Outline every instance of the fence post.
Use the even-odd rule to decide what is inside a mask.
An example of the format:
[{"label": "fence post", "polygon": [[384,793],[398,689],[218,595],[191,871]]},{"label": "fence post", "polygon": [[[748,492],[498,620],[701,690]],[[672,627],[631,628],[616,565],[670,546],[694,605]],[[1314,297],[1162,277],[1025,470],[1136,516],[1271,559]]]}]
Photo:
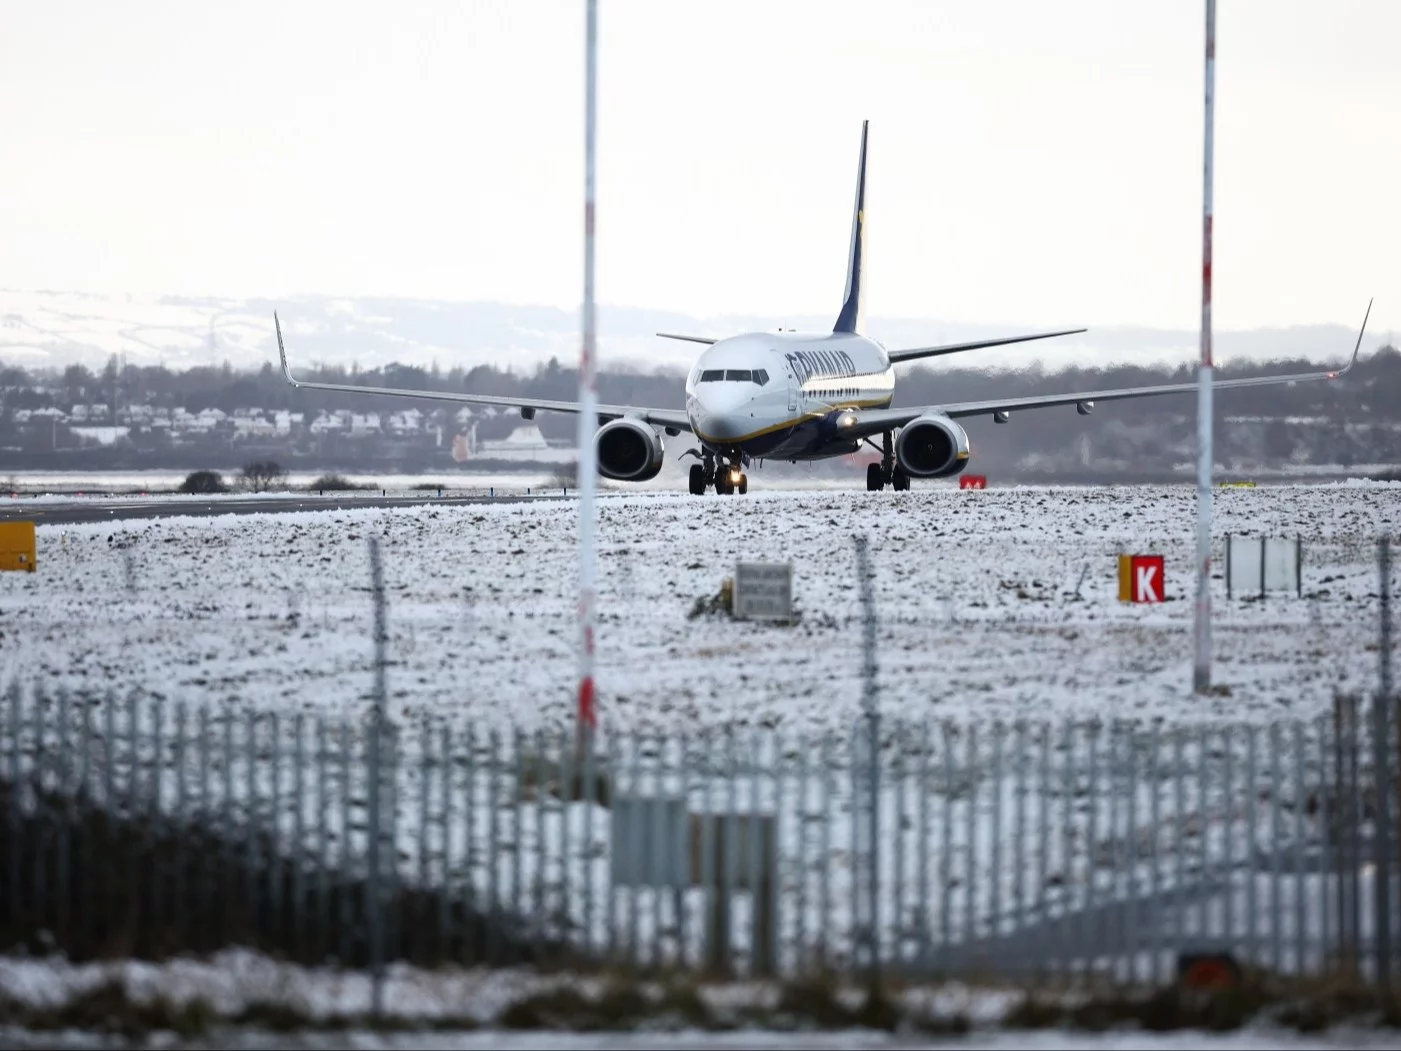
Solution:
[{"label": "fence post", "polygon": [[23,827],[21,779],[21,688],[18,680],[12,680],[8,693],[8,727],[10,782],[9,833],[8,848],[9,857],[8,876],[8,894],[10,905],[12,928],[17,933],[23,930],[24,916],[20,891],[22,848],[20,839]]},{"label": "fence post", "polygon": [[1375,830],[1374,925],[1377,983],[1387,1001],[1391,998],[1392,926],[1391,880],[1393,867],[1392,847],[1392,794],[1395,789],[1390,750],[1392,710],[1390,577],[1391,573],[1390,537],[1383,535],[1378,549],[1380,612],[1380,689],[1373,707],[1374,778],[1376,798]]},{"label": "fence post", "polygon": [[1390,600],[1391,556],[1390,536],[1382,536],[1379,547],[1380,645],[1380,679],[1381,695],[1388,704],[1392,702],[1393,692],[1391,658],[1392,640],[1391,605]]},{"label": "fence post", "polygon": [[[867,811],[865,818],[867,833],[865,844],[866,906],[866,936],[869,954],[869,982],[873,992],[879,983],[881,962],[879,898],[879,868],[880,744],[876,653],[876,625],[871,571],[869,563],[867,539],[863,536],[854,536],[863,620],[863,708],[868,730]],[[861,821],[863,816],[854,812],[854,820]],[[860,774],[856,773],[855,782],[859,784]]]},{"label": "fence post", "polygon": [[1337,825],[1337,889],[1339,964],[1344,972],[1354,976],[1358,974],[1359,908],[1360,830],[1361,804],[1357,770],[1359,743],[1358,739],[1356,697],[1340,696],[1336,700],[1334,743],[1335,764],[1334,795]]},{"label": "fence post", "polygon": [[374,605],[375,683],[370,732],[368,802],[370,832],[368,858],[368,903],[369,947],[372,976],[372,1015],[381,1017],[383,1009],[384,959],[384,939],[380,877],[383,841],[381,785],[382,768],[381,749],[387,698],[386,679],[386,618],[382,568],[378,538],[368,538]]}]

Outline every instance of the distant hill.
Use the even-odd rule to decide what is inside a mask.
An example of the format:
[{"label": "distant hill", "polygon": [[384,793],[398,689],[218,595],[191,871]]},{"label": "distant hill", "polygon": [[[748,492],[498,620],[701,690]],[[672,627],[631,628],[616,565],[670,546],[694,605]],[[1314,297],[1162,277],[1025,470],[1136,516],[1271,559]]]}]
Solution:
[{"label": "distant hill", "polygon": [[[364,297],[294,296],[276,300],[161,296],[108,296],[57,290],[26,291],[0,289],[0,363],[31,369],[62,368],[73,363],[100,370],[114,354],[131,366],[160,365],[178,369],[227,363],[239,371],[277,360],[271,313],[279,310],[295,366],[374,370],[393,363],[427,369],[486,365],[527,375],[553,358],[568,366],[578,360],[579,313],[545,306]],[[1086,325],[1091,331],[1081,335],[969,354],[959,364],[988,369],[1191,365],[1197,359],[1197,331],[1093,326],[1093,319],[1049,319],[1043,324],[958,324],[936,319],[874,318],[869,321],[870,334],[895,348]],[[698,347],[656,337],[657,330],[722,337],[746,330],[792,328],[822,331],[833,323],[827,316],[693,318],[678,313],[604,304],[600,306],[600,362],[605,369],[688,369]],[[1215,347],[1220,363],[1237,364],[1293,359],[1321,362],[1342,360],[1356,336],[1344,325],[1322,325],[1215,333]]]}]

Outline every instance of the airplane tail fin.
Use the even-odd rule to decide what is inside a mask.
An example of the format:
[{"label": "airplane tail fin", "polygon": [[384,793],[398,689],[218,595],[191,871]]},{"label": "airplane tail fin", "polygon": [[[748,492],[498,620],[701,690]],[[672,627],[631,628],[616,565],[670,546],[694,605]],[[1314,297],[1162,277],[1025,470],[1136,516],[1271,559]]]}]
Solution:
[{"label": "airplane tail fin", "polygon": [[864,204],[867,158],[867,132],[868,122],[863,120],[856,191],[844,302],[833,331],[853,333],[858,331],[862,321],[861,287],[863,266]]}]

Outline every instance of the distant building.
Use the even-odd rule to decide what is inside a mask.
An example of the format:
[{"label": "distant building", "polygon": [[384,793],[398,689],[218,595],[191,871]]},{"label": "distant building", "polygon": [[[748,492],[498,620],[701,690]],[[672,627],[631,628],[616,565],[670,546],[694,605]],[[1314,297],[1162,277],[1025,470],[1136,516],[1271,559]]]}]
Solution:
[{"label": "distant building", "polygon": [[575,451],[571,446],[561,443],[552,444],[545,439],[538,426],[532,423],[519,425],[505,439],[476,442],[472,454],[475,458],[535,462],[564,463],[571,462],[575,457]]}]

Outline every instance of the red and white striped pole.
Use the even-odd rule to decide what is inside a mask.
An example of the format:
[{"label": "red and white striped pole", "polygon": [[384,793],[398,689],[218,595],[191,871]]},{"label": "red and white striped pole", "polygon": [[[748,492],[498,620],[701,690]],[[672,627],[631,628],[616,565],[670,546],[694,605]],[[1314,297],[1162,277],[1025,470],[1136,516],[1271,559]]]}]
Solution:
[{"label": "red and white striped pole", "polygon": [[597,428],[595,274],[595,184],[597,0],[586,0],[586,132],[585,157],[585,244],[583,329],[579,376],[578,485],[579,499],[580,547],[579,602],[580,658],[577,709],[578,742],[582,750],[597,725],[597,698],[594,674],[595,652],[595,519],[596,465],[595,432]]},{"label": "red and white striped pole", "polygon": [[1202,304],[1198,382],[1198,473],[1197,582],[1195,630],[1194,691],[1201,694],[1211,687],[1211,551],[1213,432],[1212,386],[1213,370],[1211,303],[1213,203],[1212,198],[1215,40],[1215,0],[1206,0],[1204,185],[1203,212]]}]

